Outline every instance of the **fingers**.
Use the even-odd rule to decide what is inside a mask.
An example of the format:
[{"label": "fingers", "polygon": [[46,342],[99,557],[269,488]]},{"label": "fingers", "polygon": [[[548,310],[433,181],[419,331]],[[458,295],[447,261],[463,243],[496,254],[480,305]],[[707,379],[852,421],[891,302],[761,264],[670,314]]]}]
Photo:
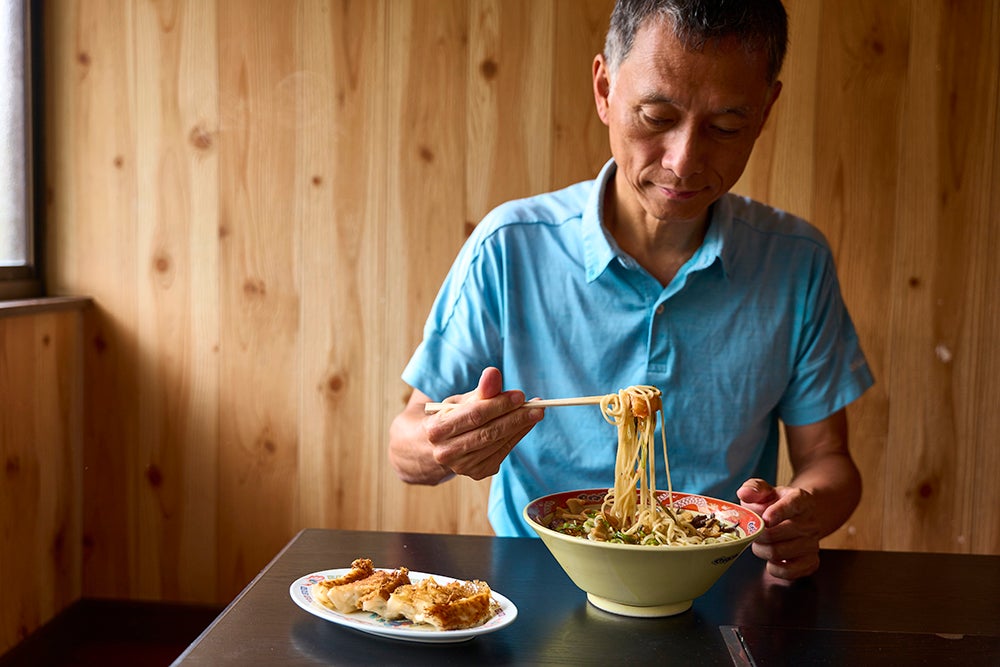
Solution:
[{"label": "fingers", "polygon": [[802,516],[809,520],[815,512],[815,501],[811,493],[802,489],[791,487],[773,487],[763,480],[751,479],[744,483],[736,492],[742,506],[759,514],[764,520],[766,526],[771,529],[785,521],[796,520]]},{"label": "fingers", "polygon": [[779,499],[778,491],[764,480],[757,478],[753,478],[746,481],[737,491],[737,496],[743,505],[751,509],[750,505],[760,506],[762,509]]},{"label": "fingers", "polygon": [[[815,500],[812,494],[802,489],[783,487],[778,494],[778,498],[766,507],[761,515],[767,527],[777,530],[777,536],[784,536],[779,528],[786,523],[791,523],[795,528],[798,534],[812,534],[818,531],[818,526],[815,520]],[[789,539],[795,535],[788,535]]]},{"label": "fingers", "polygon": [[758,557],[767,561],[767,571],[774,576],[784,579],[794,579],[810,575],[819,568],[819,539],[813,534],[801,534],[799,527],[789,520],[773,528],[766,529],[752,546],[753,553]]},{"label": "fingers", "polygon": [[767,573],[788,581],[813,574],[819,567],[819,531],[814,497],[806,490],[790,487],[774,487],[761,479],[751,479],[744,483],[736,493],[742,505],[760,515],[764,520],[766,528],[754,543],[752,549],[755,555],[767,561]]},{"label": "fingers", "polygon": [[[423,423],[429,440],[436,444],[472,431],[488,428],[506,431],[502,424],[494,424],[497,420],[509,416],[514,422],[521,421],[536,423],[538,410],[521,410],[524,400],[524,393],[518,390],[504,391],[490,398],[462,401],[454,408],[428,416]],[[485,439],[498,436],[496,432],[487,431],[481,436]]]},{"label": "fingers", "polygon": [[[481,374],[480,379],[475,389],[464,394],[460,394],[447,397],[442,402],[450,405],[463,406],[462,409],[454,408],[437,412],[439,419],[429,423],[433,424],[442,423],[458,428],[462,427],[462,421],[453,417],[464,415],[471,417],[473,423],[483,419],[488,420],[511,409],[518,407],[524,402],[524,393],[519,391],[502,392],[502,377],[500,371],[493,367],[487,367]],[[469,412],[464,406],[477,406],[483,401],[492,406],[492,410],[485,413],[485,417],[481,416],[476,407],[477,412]],[[491,401],[499,397],[507,397],[507,401]]]},{"label": "fingers", "polygon": [[766,527],[755,543],[755,552],[771,561],[790,560],[818,552],[820,535],[813,497],[807,492],[797,489],[783,488],[780,499],[768,506],[762,514]]},{"label": "fingers", "polygon": [[773,529],[766,529],[753,544],[754,553],[768,560],[780,561],[796,558],[817,551],[819,547],[819,541],[815,535],[800,533],[791,526],[783,524],[789,533],[795,531],[795,535],[777,535]]},{"label": "fingers", "polygon": [[760,558],[767,561],[766,570],[770,574],[781,579],[792,580],[811,575],[817,571],[820,563],[818,545],[814,548],[802,548],[802,552],[795,555],[799,550],[786,545],[779,551],[786,552],[788,557],[782,557],[773,545],[767,545],[755,543],[752,548],[755,555]]},{"label": "fingers", "polygon": [[474,450],[452,462],[451,469],[456,473],[478,480],[484,479],[497,473],[502,462],[516,445],[533,427],[535,422],[531,422],[520,431],[505,436],[502,440],[494,441],[490,445]]},{"label": "fingers", "polygon": [[477,479],[483,479],[496,473],[501,463],[513,448],[544,416],[544,409],[521,409],[524,403],[524,393],[518,390],[501,391],[501,378],[498,369],[488,368],[482,374],[477,388],[457,400],[458,407],[426,417],[423,421],[424,430],[437,464],[455,473]]}]

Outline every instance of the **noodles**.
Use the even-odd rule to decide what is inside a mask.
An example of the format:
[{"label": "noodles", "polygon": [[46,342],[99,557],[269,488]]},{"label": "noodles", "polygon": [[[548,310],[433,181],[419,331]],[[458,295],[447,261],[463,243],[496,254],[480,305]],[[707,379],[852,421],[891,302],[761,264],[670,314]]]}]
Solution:
[{"label": "noodles", "polygon": [[[618,527],[628,527],[626,532],[638,530],[642,518],[651,518],[658,504],[655,497],[655,448],[651,446],[655,435],[656,415],[662,413],[660,391],[654,387],[642,385],[621,389],[618,393],[605,396],[601,403],[601,410],[606,420],[618,427],[618,442],[614,486],[606,498],[602,510],[612,518]],[[665,464],[667,461],[665,436],[661,429]],[[669,479],[669,465],[667,464],[669,492],[672,500],[672,484]],[[638,498],[635,492],[638,483],[639,489]]]},{"label": "noodles", "polygon": [[617,427],[618,437],[614,485],[606,494],[600,506],[587,507],[582,500],[571,500],[565,509],[559,508],[549,526],[557,531],[594,540],[649,545],[686,545],[738,540],[743,535],[738,527],[713,515],[661,506],[657,499],[655,448],[653,444],[659,413],[664,463],[667,475],[669,505],[674,499],[668,463],[661,394],[657,388],[645,385],[622,388],[618,393],[604,396],[600,406],[605,419]]}]

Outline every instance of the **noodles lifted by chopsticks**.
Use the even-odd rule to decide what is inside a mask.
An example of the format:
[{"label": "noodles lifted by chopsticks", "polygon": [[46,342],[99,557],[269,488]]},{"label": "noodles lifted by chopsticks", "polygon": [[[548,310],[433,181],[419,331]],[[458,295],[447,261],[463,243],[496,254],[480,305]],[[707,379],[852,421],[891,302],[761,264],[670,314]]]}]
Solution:
[{"label": "noodles lifted by chopsticks", "polygon": [[[658,506],[655,496],[655,449],[652,445],[655,435],[658,414],[662,414],[662,404],[659,390],[653,386],[640,385],[622,389],[616,394],[609,394],[602,400],[601,409],[606,421],[616,425],[618,433],[618,444],[615,468],[614,486],[606,496],[602,510],[626,534],[638,531],[644,523],[649,524]],[[664,461],[667,467],[668,489],[672,500],[672,483],[669,476],[665,436],[661,428],[661,437],[663,444]],[[639,496],[635,492],[638,484]]]},{"label": "noodles lifted by chopsticks", "polygon": [[553,529],[593,540],[653,545],[685,545],[735,540],[741,536],[738,527],[711,515],[665,507],[658,502],[655,481],[656,462],[653,442],[659,414],[664,463],[667,475],[669,503],[674,499],[669,470],[661,395],[660,390],[652,386],[638,385],[619,390],[617,394],[606,395],[600,404],[605,420],[617,426],[618,440],[614,485],[607,493],[599,510],[585,508],[582,500],[571,500],[565,509],[559,509],[550,525]]}]

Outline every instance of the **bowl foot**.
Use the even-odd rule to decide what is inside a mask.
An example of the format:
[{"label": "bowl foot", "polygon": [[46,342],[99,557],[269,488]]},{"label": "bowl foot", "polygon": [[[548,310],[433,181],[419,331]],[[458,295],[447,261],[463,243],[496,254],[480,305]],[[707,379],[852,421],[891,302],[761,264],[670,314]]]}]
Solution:
[{"label": "bowl foot", "polygon": [[587,597],[590,603],[602,610],[615,614],[634,617],[659,617],[675,615],[688,610],[692,605],[692,600],[653,606],[641,606],[627,605],[588,593]]}]

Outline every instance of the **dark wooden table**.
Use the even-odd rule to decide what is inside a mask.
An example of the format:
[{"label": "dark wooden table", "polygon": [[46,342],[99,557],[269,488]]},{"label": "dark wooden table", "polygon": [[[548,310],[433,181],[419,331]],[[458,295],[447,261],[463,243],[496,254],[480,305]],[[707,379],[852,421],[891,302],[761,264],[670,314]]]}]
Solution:
[{"label": "dark wooden table", "polygon": [[[676,616],[657,619],[626,618],[603,612],[590,605],[538,539],[321,530],[305,530],[295,537],[176,661],[175,665],[273,665],[634,664],[638,661],[692,665],[847,664],[925,664],[1000,665],[1000,556],[824,550],[820,572],[810,578],[787,585],[765,575],[763,563],[748,550],[690,610]],[[370,557],[378,567],[397,566],[464,579],[482,578],[516,605],[519,613],[512,625],[458,644],[420,644],[372,636],[313,616],[295,605],[288,594],[291,583],[309,573],[348,566],[358,556]]]}]

